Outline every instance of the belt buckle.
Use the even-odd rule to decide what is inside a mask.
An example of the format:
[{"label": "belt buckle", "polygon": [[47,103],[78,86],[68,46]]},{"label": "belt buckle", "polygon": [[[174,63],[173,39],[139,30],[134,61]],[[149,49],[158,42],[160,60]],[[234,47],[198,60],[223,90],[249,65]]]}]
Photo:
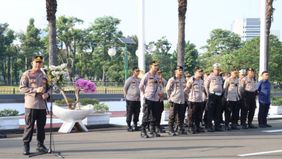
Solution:
[{"label": "belt buckle", "polygon": [[221,96],[221,93],[215,92],[214,94],[218,96]]}]

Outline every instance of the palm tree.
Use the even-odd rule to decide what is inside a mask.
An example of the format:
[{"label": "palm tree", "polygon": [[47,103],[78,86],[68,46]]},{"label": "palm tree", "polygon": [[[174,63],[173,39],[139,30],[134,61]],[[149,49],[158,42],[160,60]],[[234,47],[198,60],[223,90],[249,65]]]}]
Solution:
[{"label": "palm tree", "polygon": [[182,66],[184,66],[184,58],[185,40],[185,22],[187,6],[187,0],[178,0],[178,35],[177,52],[177,65]]},{"label": "palm tree", "polygon": [[266,0],[266,25],[265,29],[266,37],[266,51],[267,55],[266,62],[266,68],[268,71],[268,67],[269,51],[269,38],[271,25],[273,18],[273,13],[275,9],[273,7],[273,0]]},{"label": "palm tree", "polygon": [[48,29],[49,48],[49,65],[55,65],[55,60],[57,55],[56,34],[56,17],[57,5],[57,1],[55,0],[46,0],[46,9],[47,13]]}]

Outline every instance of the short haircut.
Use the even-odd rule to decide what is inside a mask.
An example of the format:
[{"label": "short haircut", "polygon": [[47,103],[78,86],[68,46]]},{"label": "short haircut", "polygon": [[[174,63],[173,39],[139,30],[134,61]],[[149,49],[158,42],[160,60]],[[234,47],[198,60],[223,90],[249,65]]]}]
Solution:
[{"label": "short haircut", "polygon": [[269,72],[265,70],[266,71],[264,71],[260,74],[262,75],[266,73],[270,73]]},{"label": "short haircut", "polygon": [[132,68],[132,71],[139,70],[138,67],[137,68],[136,66]]}]

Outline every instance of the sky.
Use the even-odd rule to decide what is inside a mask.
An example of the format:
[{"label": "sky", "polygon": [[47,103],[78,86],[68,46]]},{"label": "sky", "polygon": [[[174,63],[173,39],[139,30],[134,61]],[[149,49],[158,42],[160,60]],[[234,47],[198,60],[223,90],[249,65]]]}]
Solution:
[{"label": "sky", "polygon": [[[199,48],[205,45],[210,33],[213,29],[219,28],[231,30],[231,26],[234,20],[240,18],[258,18],[260,15],[260,0],[188,0],[188,3],[186,17],[186,26],[185,30],[186,34],[185,40],[195,44]],[[64,15],[67,16],[73,16],[84,20],[84,27],[86,27],[93,23],[96,18],[104,16],[112,16],[121,20],[120,26],[118,26],[125,36],[138,34],[137,7],[137,0],[57,0],[58,5],[57,12],[57,17]],[[164,36],[165,36],[172,45],[172,49],[175,49],[177,42],[177,35],[178,5],[177,0],[145,0],[145,42],[148,43],[159,39]],[[47,25],[45,5],[45,0],[0,0],[0,23],[8,23],[10,28],[17,32],[21,32],[25,31],[30,18],[34,18],[36,27],[41,28],[45,28]],[[271,29],[280,30],[280,34],[282,34],[282,0],[274,0],[274,6],[275,10],[274,15],[274,19]]]}]

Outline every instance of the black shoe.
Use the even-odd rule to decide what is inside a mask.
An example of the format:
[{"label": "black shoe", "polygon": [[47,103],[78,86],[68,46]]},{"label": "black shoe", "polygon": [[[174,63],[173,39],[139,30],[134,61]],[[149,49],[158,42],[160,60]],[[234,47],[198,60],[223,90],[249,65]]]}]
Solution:
[{"label": "black shoe", "polygon": [[225,128],[226,131],[230,131],[231,129],[232,128],[228,125],[226,125]]},{"label": "black shoe", "polygon": [[151,137],[161,137],[161,135],[156,132],[151,132],[150,135],[151,133]]},{"label": "black shoe", "polygon": [[196,130],[196,132],[201,133],[206,131],[201,127],[197,127]]},{"label": "black shoe", "polygon": [[266,125],[259,125],[259,128],[266,128]]},{"label": "black shoe", "polygon": [[272,125],[266,124],[266,127],[272,127]]},{"label": "black shoe", "polygon": [[168,132],[169,136],[176,136],[176,133],[174,131],[170,131]]},{"label": "black shoe", "polygon": [[39,152],[46,153],[48,152],[48,149],[44,146],[46,145],[40,144],[42,145],[38,146],[36,150]]},{"label": "black shoe", "polygon": [[133,132],[133,130],[131,126],[130,125],[127,129],[128,132]]},{"label": "black shoe", "polygon": [[210,127],[210,128],[207,129],[208,132],[214,132],[215,130],[214,129]]},{"label": "black shoe", "polygon": [[220,127],[219,127],[215,127],[215,131],[220,131],[218,132],[223,131]]},{"label": "black shoe", "polygon": [[136,125],[133,126],[133,131],[139,131],[140,130],[138,126]]},{"label": "black shoe", "polygon": [[24,148],[23,155],[29,155],[30,153],[30,145],[28,144],[24,144]]},{"label": "black shoe", "polygon": [[144,138],[149,138],[149,136],[146,131],[141,131],[141,137]]},{"label": "black shoe", "polygon": [[242,129],[248,129],[248,128],[247,124],[242,124]]},{"label": "black shoe", "polygon": [[251,123],[247,125],[249,125],[249,128],[253,129],[258,127],[256,127],[256,126]]},{"label": "black shoe", "polygon": [[241,129],[237,127],[237,124],[235,124],[231,126],[231,130],[239,130]]}]

